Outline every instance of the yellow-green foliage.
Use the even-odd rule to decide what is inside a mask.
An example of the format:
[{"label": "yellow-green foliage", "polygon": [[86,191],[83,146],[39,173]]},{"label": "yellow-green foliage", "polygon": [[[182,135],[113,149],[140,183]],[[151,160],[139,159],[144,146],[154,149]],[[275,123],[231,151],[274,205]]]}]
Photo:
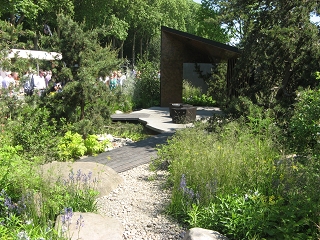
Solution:
[{"label": "yellow-green foliage", "polygon": [[62,139],[58,145],[59,151],[59,155],[62,161],[64,161],[73,160],[82,156],[86,153],[87,149],[85,146],[84,141],[81,135],[77,133],[74,133],[74,134],[70,131],[68,131]]},{"label": "yellow-green foliage", "polygon": [[87,154],[91,155],[95,155],[96,154],[104,151],[105,147],[109,145],[110,146],[111,144],[109,140],[105,140],[100,142],[99,143],[97,135],[89,135],[84,141],[85,146],[87,149]]}]

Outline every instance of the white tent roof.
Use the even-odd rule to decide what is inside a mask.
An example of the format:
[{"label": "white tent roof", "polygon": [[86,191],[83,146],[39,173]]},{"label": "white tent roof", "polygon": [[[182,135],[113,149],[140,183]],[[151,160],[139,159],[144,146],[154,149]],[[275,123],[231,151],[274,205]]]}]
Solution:
[{"label": "white tent roof", "polygon": [[12,49],[10,50],[9,51],[8,58],[13,58],[17,57],[30,59],[49,60],[61,60],[62,58],[62,54],[60,53],[55,52],[51,52],[32,50],[16,49]]}]

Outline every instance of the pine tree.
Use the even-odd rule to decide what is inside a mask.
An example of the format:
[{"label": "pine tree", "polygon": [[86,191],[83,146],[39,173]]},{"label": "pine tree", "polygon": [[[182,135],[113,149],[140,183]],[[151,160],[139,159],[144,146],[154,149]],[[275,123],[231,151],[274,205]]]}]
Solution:
[{"label": "pine tree", "polygon": [[58,46],[63,56],[61,66],[57,73],[56,79],[63,82],[65,86],[62,93],[57,96],[62,103],[60,107],[63,107],[60,112],[64,114],[61,116],[72,122],[78,122],[79,128],[81,128],[84,134],[90,133],[82,128],[101,127],[105,121],[109,120],[110,112],[108,105],[110,106],[110,92],[106,85],[98,80],[99,76],[105,77],[112,70],[118,68],[121,62],[117,57],[117,52],[113,50],[108,46],[101,46],[99,41],[100,37],[107,33],[101,28],[92,29],[89,31],[84,31],[84,25],[73,21],[70,17],[59,15],[58,20],[58,24],[60,31],[60,36],[54,35],[51,39],[51,44]]}]

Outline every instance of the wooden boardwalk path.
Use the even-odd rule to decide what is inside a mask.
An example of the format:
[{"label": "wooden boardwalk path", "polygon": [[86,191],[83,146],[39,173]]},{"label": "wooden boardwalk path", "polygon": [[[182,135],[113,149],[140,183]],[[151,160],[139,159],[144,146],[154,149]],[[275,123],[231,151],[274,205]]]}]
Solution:
[{"label": "wooden boardwalk path", "polygon": [[96,156],[92,156],[78,160],[77,162],[94,162],[106,165],[113,169],[117,172],[123,172],[143,164],[148,163],[157,156],[156,146],[159,144],[165,144],[168,138],[174,134],[173,132],[166,132],[153,136],[141,141],[129,144],[125,146],[118,148],[112,150],[107,152],[104,152]]},{"label": "wooden boardwalk path", "polygon": [[[96,156],[92,156],[78,160],[78,162],[94,162],[103,164],[109,166],[117,172],[123,172],[143,164],[148,163],[157,156],[156,145],[159,144],[166,144],[168,137],[172,136],[176,130],[185,128],[191,126],[190,124],[179,124],[173,123],[169,113],[169,108],[163,107],[153,107],[148,109],[144,109],[127,114],[113,114],[111,117],[113,121],[129,121],[129,120],[142,122],[145,126],[147,128],[160,133],[147,139],[127,145],[123,147],[117,148],[107,152],[104,152]],[[208,107],[197,107],[197,120],[205,119],[216,114],[221,114],[220,108]]]}]

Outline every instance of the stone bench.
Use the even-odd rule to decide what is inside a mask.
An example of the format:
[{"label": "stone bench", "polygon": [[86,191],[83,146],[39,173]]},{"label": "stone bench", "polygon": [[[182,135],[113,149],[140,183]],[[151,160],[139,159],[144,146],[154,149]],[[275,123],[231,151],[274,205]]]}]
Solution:
[{"label": "stone bench", "polygon": [[172,115],[172,108],[178,108],[189,107],[193,107],[193,105],[181,103],[170,103],[169,106],[170,117],[172,117],[173,113]]},{"label": "stone bench", "polygon": [[194,122],[196,120],[196,116],[197,108],[192,106],[188,107],[172,108],[171,110],[171,114],[172,120],[174,123],[183,124]]}]

